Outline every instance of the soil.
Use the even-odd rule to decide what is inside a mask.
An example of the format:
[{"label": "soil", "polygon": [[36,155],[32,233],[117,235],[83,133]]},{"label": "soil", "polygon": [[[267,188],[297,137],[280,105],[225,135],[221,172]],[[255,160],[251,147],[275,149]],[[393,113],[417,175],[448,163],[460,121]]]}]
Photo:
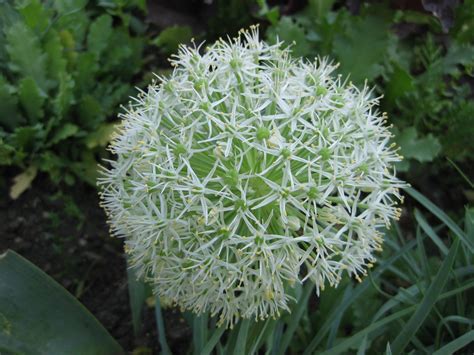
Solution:
[{"label": "soil", "polygon": [[[97,189],[82,184],[74,188],[52,185],[45,176],[38,176],[31,187],[16,200],[9,200],[7,184],[12,180],[8,177],[0,188],[1,197],[0,204],[0,254],[11,249],[28,259],[48,274],[82,302],[89,311],[96,317],[127,352],[137,354],[159,354],[159,344],[153,307],[145,307],[141,334],[135,338],[132,325],[127,284],[126,262],[124,257],[122,241],[109,236],[104,214],[98,203]],[[178,311],[171,309],[164,311],[168,343],[174,354],[183,354],[189,346],[190,330]]]}]

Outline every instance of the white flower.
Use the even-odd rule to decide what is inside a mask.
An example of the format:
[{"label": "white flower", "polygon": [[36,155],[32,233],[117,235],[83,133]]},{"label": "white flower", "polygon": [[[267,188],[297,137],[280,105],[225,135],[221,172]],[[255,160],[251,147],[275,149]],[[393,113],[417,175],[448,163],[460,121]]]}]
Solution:
[{"label": "white flower", "polygon": [[382,237],[378,229],[400,215],[395,203],[400,197],[398,189],[405,185],[395,177],[392,164],[401,160],[389,143],[390,134],[367,87],[361,90],[330,75],[335,67],[323,60],[312,63],[293,59],[281,43],[270,45],[259,41],[257,30],[252,28],[230,43],[220,40],[201,55],[198,48],[182,47],[172,62],[175,68],[171,77],[143,92],[125,115],[122,129],[110,148],[118,157],[100,180],[103,202],[114,235],[124,237],[132,262],[156,287],[156,291],[186,309],[220,315],[222,322],[229,326],[240,318],[276,316],[288,309],[291,299],[289,288],[307,279],[314,283],[318,294],[326,285],[337,286],[344,272],[359,278],[374,261],[374,251],[381,249]]}]

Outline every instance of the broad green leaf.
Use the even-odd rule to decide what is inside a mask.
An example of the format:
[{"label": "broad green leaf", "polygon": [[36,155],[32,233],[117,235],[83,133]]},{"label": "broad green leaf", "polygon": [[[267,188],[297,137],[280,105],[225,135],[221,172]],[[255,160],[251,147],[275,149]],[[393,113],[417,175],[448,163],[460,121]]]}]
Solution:
[{"label": "broad green leaf", "polygon": [[80,12],[87,4],[89,0],[54,0],[54,6],[57,11],[62,15],[70,13]]},{"label": "broad green leaf", "polygon": [[66,124],[60,126],[55,132],[50,140],[49,139],[48,145],[54,145],[58,143],[63,140],[64,140],[73,136],[79,131],[79,127],[77,125],[70,123],[64,123]]},{"label": "broad green leaf", "polygon": [[313,16],[318,19],[321,19],[327,15],[332,8],[336,0],[309,0],[309,4],[308,5],[309,9],[309,13]]},{"label": "broad green leaf", "polygon": [[4,329],[0,333],[0,348],[7,353],[36,354],[124,354],[123,350],[96,319],[70,294],[62,287],[47,275],[31,263],[12,251],[8,251],[0,257],[0,319]]},{"label": "broad green leaf", "polygon": [[18,21],[9,28],[6,32],[6,37],[7,43],[6,47],[10,58],[9,67],[12,71],[23,77],[31,77],[35,80],[37,84],[42,90],[46,91],[48,86],[46,78],[46,57],[41,48],[37,35],[22,22]]},{"label": "broad green leaf", "polygon": [[58,92],[56,96],[53,100],[54,111],[60,121],[64,117],[70,108],[74,101],[73,92],[74,82],[70,75],[66,73],[61,73],[59,79],[59,85]]},{"label": "broad green leaf", "polygon": [[48,11],[45,8],[39,0],[28,0],[27,2],[23,2],[17,7],[25,22],[31,29],[41,32],[45,31],[49,24],[52,18],[52,14]]},{"label": "broad green leaf", "polygon": [[160,32],[160,33],[156,38],[152,40],[152,44],[157,46],[161,48],[166,54],[171,54],[176,52],[180,44],[184,44],[188,43],[191,39],[193,35],[192,30],[189,26],[184,26],[174,25],[167,28]]},{"label": "broad green leaf", "polygon": [[346,24],[344,33],[337,35],[333,45],[333,50],[336,57],[340,64],[340,69],[343,75],[349,75],[351,81],[360,85],[365,80],[373,80],[384,72],[384,64],[389,48],[392,44],[393,38],[389,31],[390,22],[380,15],[365,15],[367,16],[349,17],[350,21]]},{"label": "broad green leaf", "polygon": [[42,118],[44,114],[43,109],[43,104],[45,100],[45,96],[37,85],[35,81],[32,77],[27,77],[20,80],[19,85],[19,96],[20,102],[28,117],[31,124],[34,124],[38,122],[38,120]]},{"label": "broad green leaf", "polygon": [[390,74],[384,94],[384,99],[391,108],[395,104],[397,99],[412,91],[414,88],[414,80],[412,76],[404,69],[400,66],[395,63],[393,72]]},{"label": "broad green leaf", "polygon": [[[31,166],[26,170],[13,178],[13,184],[10,189],[9,195],[11,199],[15,200],[27,189],[31,186],[32,182],[36,176],[37,172],[37,167]],[[1,283],[1,278],[0,281]]]},{"label": "broad green leaf", "polygon": [[422,301],[416,308],[415,312],[401,330],[401,331],[391,345],[392,351],[393,353],[398,354],[402,353],[411,340],[423,323],[437,301],[447,281],[456,257],[460,239],[456,239],[433,281],[427,290]]},{"label": "broad green leaf", "polygon": [[107,47],[109,43],[111,37],[113,33],[112,22],[112,17],[106,14],[100,16],[93,21],[90,26],[89,31],[87,38],[87,47],[90,52],[95,54],[97,58],[100,58],[101,54]]},{"label": "broad green leaf", "polygon": [[300,25],[298,21],[285,15],[280,20],[276,26],[270,27],[267,31],[267,37],[272,42],[276,42],[277,40],[284,41],[286,46],[290,46],[293,56],[300,57],[310,56],[311,54],[315,54],[311,45],[307,40],[304,28]]},{"label": "broad green leaf", "polygon": [[9,85],[6,79],[0,74],[0,127],[2,126],[7,129],[12,130],[16,127],[24,123],[24,119],[20,116],[17,110],[18,99],[13,92],[13,87]]},{"label": "broad green leaf", "polygon": [[59,34],[55,30],[51,29],[47,33],[44,49],[47,56],[47,71],[48,77],[53,79],[57,82],[51,86],[56,87],[59,83],[61,74],[66,73],[67,61],[64,55],[64,50]]},{"label": "broad green leaf", "polygon": [[395,136],[395,142],[399,145],[401,149],[400,151],[401,155],[408,159],[414,159],[420,162],[427,162],[432,161],[436,157],[437,157],[441,150],[441,145],[436,137],[431,134],[426,135],[425,137],[419,138],[418,133],[414,127],[408,127]]}]

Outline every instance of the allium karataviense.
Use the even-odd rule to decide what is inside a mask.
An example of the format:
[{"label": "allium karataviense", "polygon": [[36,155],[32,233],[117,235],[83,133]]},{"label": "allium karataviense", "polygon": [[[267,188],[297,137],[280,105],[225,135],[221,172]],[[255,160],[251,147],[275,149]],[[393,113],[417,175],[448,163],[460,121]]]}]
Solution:
[{"label": "allium karataviense", "polygon": [[360,280],[374,261],[374,251],[381,249],[382,236],[379,230],[398,217],[399,188],[405,185],[394,176],[393,164],[401,159],[389,142],[391,135],[385,124],[387,118],[376,110],[377,102],[366,87],[361,90],[331,74],[336,67],[324,60],[309,61],[293,59],[282,43],[271,45],[259,40],[257,28],[253,28],[231,41],[219,41],[202,52],[200,48],[183,46],[172,60],[174,70],[170,78],[162,78],[142,92],[124,115],[121,131],[112,142],[111,149],[116,156],[101,178],[103,206],[107,212],[113,235],[125,238],[130,260],[153,285],[160,296],[169,298],[184,309],[220,315],[220,322],[230,327],[240,318],[279,316],[281,311],[288,310],[292,298],[288,288],[305,281],[314,283],[318,294],[326,285],[337,286],[344,272]]}]

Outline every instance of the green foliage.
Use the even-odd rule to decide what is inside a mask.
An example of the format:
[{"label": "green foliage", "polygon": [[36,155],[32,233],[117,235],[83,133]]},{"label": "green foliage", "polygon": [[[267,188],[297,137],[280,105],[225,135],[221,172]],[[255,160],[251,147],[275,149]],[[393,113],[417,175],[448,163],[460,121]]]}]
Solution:
[{"label": "green foliage", "polygon": [[163,52],[168,55],[176,53],[180,44],[187,44],[191,39],[193,35],[192,30],[189,26],[181,26],[175,25],[167,28],[160,32],[160,33],[152,42],[153,45],[160,47]]},{"label": "green foliage", "polygon": [[0,256],[0,292],[2,296],[0,300],[0,349],[7,354],[120,354],[124,353],[120,346],[105,329],[84,307],[61,286],[35,266],[19,255],[11,251]]},{"label": "green foliage", "polygon": [[[407,160],[400,168],[408,169],[410,161],[429,162],[440,156],[446,156],[457,161],[472,160],[474,149],[471,139],[474,134],[474,104],[471,98],[474,94],[472,69],[474,65],[474,24],[470,15],[474,8],[474,1],[469,0],[458,6],[450,40],[446,41],[442,27],[437,19],[427,14],[405,10],[394,10],[387,5],[363,3],[358,15],[351,14],[345,7],[333,9],[334,1],[311,0],[304,11],[290,16],[283,16],[279,21],[269,20],[271,24],[266,33],[268,39],[274,42],[278,38],[292,45],[293,55],[311,58],[318,56],[331,58],[340,63],[339,72],[361,87],[367,79],[369,85],[375,87],[375,93],[383,95],[382,107],[402,136],[397,139]],[[265,17],[269,9],[267,3],[260,1],[260,15]],[[397,31],[408,31],[408,35],[399,36]]]},{"label": "green foliage", "polygon": [[132,85],[143,64],[142,53],[146,40],[143,36],[134,34],[130,27],[129,9],[139,7],[144,10],[144,1],[119,1],[99,2],[99,6],[90,4],[85,0],[57,0],[53,1],[23,0],[11,5],[1,2],[0,48],[4,45],[4,52],[0,52],[0,126],[0,165],[13,165],[25,169],[31,166],[48,173],[54,182],[64,181],[74,184],[74,176],[92,183],[91,166],[95,166],[97,155],[103,154],[103,147],[110,138],[109,120],[115,118],[120,104],[125,102],[134,89]]}]

